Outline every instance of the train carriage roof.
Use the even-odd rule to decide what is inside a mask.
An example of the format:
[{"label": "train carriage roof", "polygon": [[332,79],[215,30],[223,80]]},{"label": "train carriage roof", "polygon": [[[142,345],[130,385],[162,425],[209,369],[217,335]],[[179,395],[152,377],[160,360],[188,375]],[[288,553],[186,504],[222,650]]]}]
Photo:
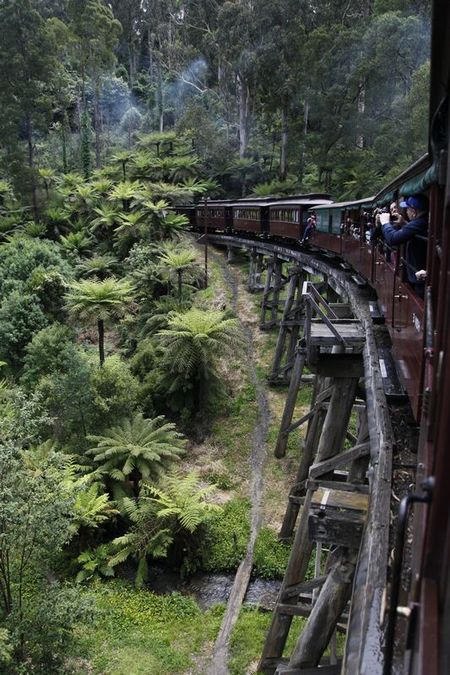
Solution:
[{"label": "train carriage roof", "polygon": [[272,207],[280,207],[287,206],[291,207],[300,206],[305,206],[309,207],[315,205],[327,205],[332,204],[332,200],[327,199],[301,198],[295,199],[288,199],[281,201],[277,201],[268,203],[267,206]]},{"label": "train carriage roof", "polygon": [[343,209],[351,207],[368,206],[372,204],[374,197],[368,197],[358,200],[347,201],[339,202],[331,202],[327,204],[322,204],[314,208],[318,210],[325,209]]}]

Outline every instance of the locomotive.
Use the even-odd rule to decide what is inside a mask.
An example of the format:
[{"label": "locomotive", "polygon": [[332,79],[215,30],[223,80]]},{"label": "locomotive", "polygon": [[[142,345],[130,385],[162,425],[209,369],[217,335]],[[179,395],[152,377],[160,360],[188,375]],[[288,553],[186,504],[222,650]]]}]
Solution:
[{"label": "locomotive", "polygon": [[[395,553],[396,562],[401,562],[404,533],[410,510],[414,504],[413,542],[409,595],[402,608],[398,608],[399,565],[392,571],[390,620],[386,636],[385,675],[391,673],[393,636],[397,610],[407,617],[408,635],[403,672],[413,675],[442,675],[450,672],[450,496],[447,484],[450,473],[450,304],[450,3],[446,0],[433,0],[429,132],[428,152],[377,194],[364,199],[335,203],[326,194],[317,193],[281,198],[248,198],[236,200],[212,200],[185,210],[193,227],[202,231],[281,241],[293,248],[302,247],[307,220],[312,211],[316,214],[316,228],[305,249],[313,256],[327,256],[353,268],[358,283],[371,285],[377,294],[379,308],[389,332],[399,377],[409,397],[413,414],[420,429],[415,490],[401,502],[398,519],[399,532]],[[429,225],[427,241],[426,288],[422,298],[408,282],[407,273],[408,263],[403,247],[391,248],[383,240],[370,237],[371,216],[376,208],[383,208],[405,196],[427,195],[429,203]]]}]

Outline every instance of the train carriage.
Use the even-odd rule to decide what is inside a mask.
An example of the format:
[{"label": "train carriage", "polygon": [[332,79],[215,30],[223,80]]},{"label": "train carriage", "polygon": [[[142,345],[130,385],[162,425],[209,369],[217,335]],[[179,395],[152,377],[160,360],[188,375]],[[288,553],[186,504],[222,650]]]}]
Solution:
[{"label": "train carriage", "polygon": [[232,218],[232,226],[233,230],[239,233],[246,232],[256,234],[264,234],[268,232],[268,205],[262,200],[242,200],[233,204],[231,208]]},{"label": "train carriage", "polygon": [[[425,311],[424,300],[408,281],[408,271],[413,274],[419,270],[413,269],[407,259],[406,246],[390,247],[381,238],[374,245],[374,263],[372,281],[378,295],[380,307],[385,317],[391,336],[398,373],[410,399],[413,412],[416,419],[420,419],[422,401],[422,389],[424,322]],[[432,207],[435,202],[436,194],[436,172],[430,157],[427,153],[381,191],[375,198],[375,205],[388,207],[391,201],[400,202],[404,197],[420,194],[428,196]],[[427,238],[418,236],[417,240],[426,250],[427,246]]]},{"label": "train carriage", "polygon": [[298,197],[281,199],[277,200],[272,203],[268,204],[269,210],[269,232],[271,236],[300,241],[303,237],[310,209],[321,204],[331,204],[331,200],[328,199],[328,195],[299,195]]},{"label": "train carriage", "polygon": [[278,237],[293,239],[301,242],[309,215],[309,209],[324,203],[329,204],[332,202],[325,195],[315,196],[306,196],[300,196],[296,198],[280,200],[268,204],[269,212],[269,232],[271,236]]},{"label": "train carriage", "polygon": [[[409,637],[405,671],[413,675],[443,675],[450,672],[450,506],[448,479],[450,468],[450,416],[449,411],[450,389],[450,183],[450,5],[447,0],[434,0],[433,7],[430,106],[430,158],[432,163],[400,188],[409,194],[412,188],[420,192],[427,191],[430,198],[427,267],[427,291],[425,295],[424,360],[423,404],[421,419],[421,441],[419,446],[416,494],[410,495],[406,504],[416,503],[414,520],[413,553],[410,594],[406,608],[409,614]],[[403,512],[407,516],[407,505]]]},{"label": "train carriage", "polygon": [[205,213],[206,215],[206,226],[208,231],[213,232],[230,232],[232,221],[232,209],[231,204],[226,201],[210,201],[205,204],[198,204],[195,208],[196,223],[198,228],[203,229],[205,228]]},{"label": "train carriage", "polygon": [[370,254],[367,249],[367,236],[369,221],[367,210],[372,206],[373,196],[359,200],[347,201],[318,206],[315,210],[317,218],[315,234],[313,240],[314,245],[342,256],[361,274],[370,279],[372,266]]}]

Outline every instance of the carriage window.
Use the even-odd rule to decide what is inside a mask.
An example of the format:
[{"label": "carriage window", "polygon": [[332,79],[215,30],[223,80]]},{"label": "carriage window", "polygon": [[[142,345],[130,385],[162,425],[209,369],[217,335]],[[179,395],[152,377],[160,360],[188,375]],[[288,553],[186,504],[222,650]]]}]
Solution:
[{"label": "carriage window", "polygon": [[258,209],[244,208],[237,208],[234,213],[235,213],[235,218],[239,219],[252,220],[259,220],[259,213]]}]

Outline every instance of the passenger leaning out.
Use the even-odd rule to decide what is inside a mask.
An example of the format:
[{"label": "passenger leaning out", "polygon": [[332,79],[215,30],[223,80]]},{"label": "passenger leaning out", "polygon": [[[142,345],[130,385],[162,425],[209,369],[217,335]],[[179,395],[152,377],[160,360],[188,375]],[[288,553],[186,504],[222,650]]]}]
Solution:
[{"label": "passenger leaning out", "polygon": [[394,216],[390,214],[380,214],[383,238],[389,246],[398,246],[406,243],[406,266],[407,278],[417,294],[423,297],[424,293],[424,282],[417,279],[416,271],[424,269],[426,265],[427,244],[425,240],[428,229],[428,198],[423,195],[416,195],[406,198],[399,206],[406,209],[407,217],[406,221],[398,211]]}]

